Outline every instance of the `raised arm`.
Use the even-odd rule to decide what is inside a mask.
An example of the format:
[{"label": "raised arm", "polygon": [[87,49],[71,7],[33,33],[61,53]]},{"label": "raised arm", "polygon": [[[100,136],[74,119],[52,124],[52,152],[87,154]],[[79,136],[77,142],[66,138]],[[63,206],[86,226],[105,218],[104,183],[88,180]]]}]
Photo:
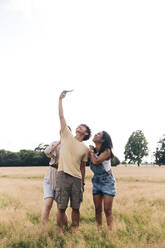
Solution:
[{"label": "raised arm", "polygon": [[66,123],[63,112],[63,108],[62,101],[63,99],[66,95],[66,91],[64,91],[60,94],[59,101],[59,114],[61,129],[61,131],[63,131],[66,125]]}]

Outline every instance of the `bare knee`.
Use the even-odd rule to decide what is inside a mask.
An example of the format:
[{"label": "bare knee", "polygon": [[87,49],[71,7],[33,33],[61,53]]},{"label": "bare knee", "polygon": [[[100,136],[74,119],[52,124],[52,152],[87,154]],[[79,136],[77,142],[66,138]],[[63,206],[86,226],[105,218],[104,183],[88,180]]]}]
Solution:
[{"label": "bare knee", "polygon": [[95,207],[95,212],[97,215],[102,213],[102,208],[100,207],[96,208]]},{"label": "bare knee", "polygon": [[75,214],[79,214],[79,209],[76,209],[72,208],[72,210]]},{"label": "bare knee", "polygon": [[66,209],[60,209],[58,208],[59,213],[63,215],[65,214]]},{"label": "bare knee", "polygon": [[46,199],[45,202],[45,208],[48,210],[50,210],[52,206],[53,202],[53,199]]},{"label": "bare knee", "polygon": [[112,209],[110,208],[104,208],[104,212],[106,216],[111,216],[112,214]]}]

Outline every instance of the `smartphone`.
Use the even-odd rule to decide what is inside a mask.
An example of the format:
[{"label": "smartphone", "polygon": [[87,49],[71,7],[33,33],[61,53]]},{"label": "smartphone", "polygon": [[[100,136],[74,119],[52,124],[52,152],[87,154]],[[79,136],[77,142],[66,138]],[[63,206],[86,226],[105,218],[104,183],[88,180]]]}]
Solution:
[{"label": "smartphone", "polygon": [[69,92],[72,92],[73,90],[74,89],[70,90],[64,90],[64,92],[65,94]]}]

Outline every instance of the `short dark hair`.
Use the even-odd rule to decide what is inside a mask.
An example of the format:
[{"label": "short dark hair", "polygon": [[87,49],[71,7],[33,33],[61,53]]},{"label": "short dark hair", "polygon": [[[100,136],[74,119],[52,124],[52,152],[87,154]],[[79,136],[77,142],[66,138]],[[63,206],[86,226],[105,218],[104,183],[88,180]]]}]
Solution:
[{"label": "short dark hair", "polygon": [[85,136],[84,135],[83,141],[85,141],[89,139],[91,135],[91,129],[85,124],[80,124],[85,127],[88,134]]}]

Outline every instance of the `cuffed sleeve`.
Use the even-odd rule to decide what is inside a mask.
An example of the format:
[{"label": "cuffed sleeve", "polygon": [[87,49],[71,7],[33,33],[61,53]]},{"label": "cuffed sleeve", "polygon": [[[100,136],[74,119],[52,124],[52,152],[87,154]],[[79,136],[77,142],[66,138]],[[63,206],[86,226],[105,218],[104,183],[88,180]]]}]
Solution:
[{"label": "cuffed sleeve", "polygon": [[54,145],[55,145],[59,142],[54,142],[50,144],[44,151],[45,155],[50,158],[52,157],[52,154],[51,154],[53,150],[53,155],[55,155],[55,150],[53,149]]},{"label": "cuffed sleeve", "polygon": [[88,153],[89,151],[87,147],[86,153],[85,153],[82,158],[82,162],[87,162],[88,160]]}]

